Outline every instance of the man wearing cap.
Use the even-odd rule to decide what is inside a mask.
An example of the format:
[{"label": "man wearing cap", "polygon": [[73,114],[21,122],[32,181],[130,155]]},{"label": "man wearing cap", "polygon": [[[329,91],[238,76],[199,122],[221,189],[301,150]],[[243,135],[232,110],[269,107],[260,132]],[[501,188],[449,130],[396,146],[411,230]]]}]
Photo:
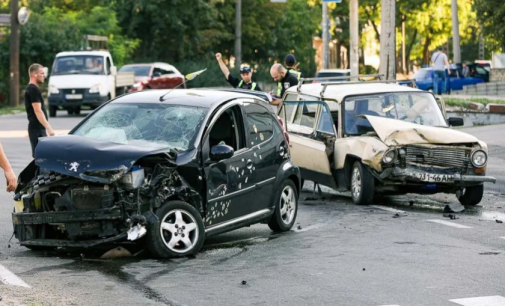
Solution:
[{"label": "man wearing cap", "polygon": [[257,83],[252,81],[252,71],[249,65],[245,64],[240,66],[241,80],[231,75],[228,68],[224,62],[223,62],[221,53],[217,53],[216,58],[224,75],[225,75],[227,82],[231,84],[234,88],[247,89],[252,90],[261,91],[261,88],[257,84]]},{"label": "man wearing cap", "polygon": [[301,77],[303,77],[302,73],[297,71],[296,68],[296,59],[294,55],[293,54],[289,54],[285,57],[284,61],[286,68],[290,73],[296,76],[299,81]]}]

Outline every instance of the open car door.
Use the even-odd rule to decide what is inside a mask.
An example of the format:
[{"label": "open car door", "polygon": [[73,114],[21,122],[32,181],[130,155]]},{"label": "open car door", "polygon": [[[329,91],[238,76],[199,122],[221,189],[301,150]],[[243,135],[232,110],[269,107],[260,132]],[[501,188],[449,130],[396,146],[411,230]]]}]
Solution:
[{"label": "open car door", "polygon": [[322,101],[284,101],[278,112],[278,116],[282,119],[289,134],[290,141],[289,144],[292,161],[301,169],[302,179],[312,181],[329,187],[336,188],[335,180],[332,174],[330,161],[332,157],[336,135],[336,131],[328,105]]}]

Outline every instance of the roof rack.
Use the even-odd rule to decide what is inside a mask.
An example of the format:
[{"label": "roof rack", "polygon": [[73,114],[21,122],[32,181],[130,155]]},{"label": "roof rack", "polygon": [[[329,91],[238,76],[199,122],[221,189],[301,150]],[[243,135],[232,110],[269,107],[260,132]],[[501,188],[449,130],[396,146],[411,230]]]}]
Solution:
[{"label": "roof rack", "polygon": [[301,78],[298,84],[297,90],[299,93],[304,82],[309,81],[314,81],[323,80],[327,81],[332,80],[344,80],[356,78],[362,82],[362,78],[368,77],[372,77],[377,78],[382,81],[383,74],[367,74],[369,75],[364,75],[350,76],[352,75],[345,76],[329,77],[309,78]]},{"label": "roof rack", "polygon": [[[106,36],[92,35],[83,35],[82,38],[81,46],[81,50],[91,51],[92,50],[103,50],[107,51],[108,49],[108,37]],[[95,46],[98,46],[95,48],[92,47],[94,46],[90,46],[90,42],[96,42]]]},{"label": "roof rack", "polygon": [[[354,81],[352,82],[323,82],[319,83],[322,85],[321,97],[323,97],[326,90],[328,86],[348,85],[357,84],[362,84],[365,82],[361,81]],[[380,83],[385,84],[393,83],[406,82],[411,82],[413,88],[418,88],[415,79],[400,80],[394,79],[392,80],[388,80],[370,81],[366,81],[367,84],[371,83],[380,84]]]},{"label": "roof rack", "polygon": [[203,88],[198,88],[196,89],[203,90],[212,90],[223,91],[240,93],[249,95],[253,95],[257,97],[261,98],[270,102],[272,102],[272,97],[267,93],[259,91],[244,89],[234,88],[220,87],[216,88],[210,87],[205,87]]}]

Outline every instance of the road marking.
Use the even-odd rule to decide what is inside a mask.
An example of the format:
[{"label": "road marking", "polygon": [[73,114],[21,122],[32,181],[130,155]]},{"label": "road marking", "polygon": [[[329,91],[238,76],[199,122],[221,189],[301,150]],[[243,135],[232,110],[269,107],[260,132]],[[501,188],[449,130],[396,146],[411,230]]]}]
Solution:
[{"label": "road marking", "polygon": [[383,206],[373,205],[368,206],[371,207],[387,211],[395,213],[405,213],[405,211],[399,210],[392,208]]},{"label": "road marking", "polygon": [[[27,130],[15,130],[13,131],[0,131],[0,138],[21,138],[28,137],[28,133]],[[69,134],[67,133],[71,130],[55,130],[55,133],[56,135],[61,134]]]},{"label": "road marking", "polygon": [[17,276],[9,270],[3,266],[1,264],[0,267],[0,281],[7,285],[21,286],[22,287],[31,288],[30,286]]},{"label": "road marking", "polygon": [[485,297],[478,297],[470,298],[456,299],[450,300],[451,302],[465,306],[501,306],[505,305],[505,297],[501,296],[487,296]]},{"label": "road marking", "polygon": [[463,229],[468,229],[473,227],[471,227],[455,223],[442,220],[428,220],[426,221],[437,223],[444,225],[453,227]]}]

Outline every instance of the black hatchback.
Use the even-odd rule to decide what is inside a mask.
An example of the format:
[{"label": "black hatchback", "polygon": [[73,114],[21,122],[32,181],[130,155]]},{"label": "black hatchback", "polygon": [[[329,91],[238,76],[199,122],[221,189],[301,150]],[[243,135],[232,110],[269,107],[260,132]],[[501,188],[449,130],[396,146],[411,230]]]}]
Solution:
[{"label": "black hatchback", "polygon": [[35,153],[35,158],[20,175],[12,218],[16,237],[22,245],[32,249],[45,249],[59,247],[88,247],[119,241],[135,241],[145,244],[154,256],[162,258],[184,256],[197,253],[207,237],[257,223],[266,223],[273,231],[290,231],[296,219],[301,178],[299,169],[290,160],[289,145],[282,126],[266,100],[260,96],[238,91],[200,90],[147,91],[123,95],[105,104],[88,116],[67,135],[41,139]]}]

